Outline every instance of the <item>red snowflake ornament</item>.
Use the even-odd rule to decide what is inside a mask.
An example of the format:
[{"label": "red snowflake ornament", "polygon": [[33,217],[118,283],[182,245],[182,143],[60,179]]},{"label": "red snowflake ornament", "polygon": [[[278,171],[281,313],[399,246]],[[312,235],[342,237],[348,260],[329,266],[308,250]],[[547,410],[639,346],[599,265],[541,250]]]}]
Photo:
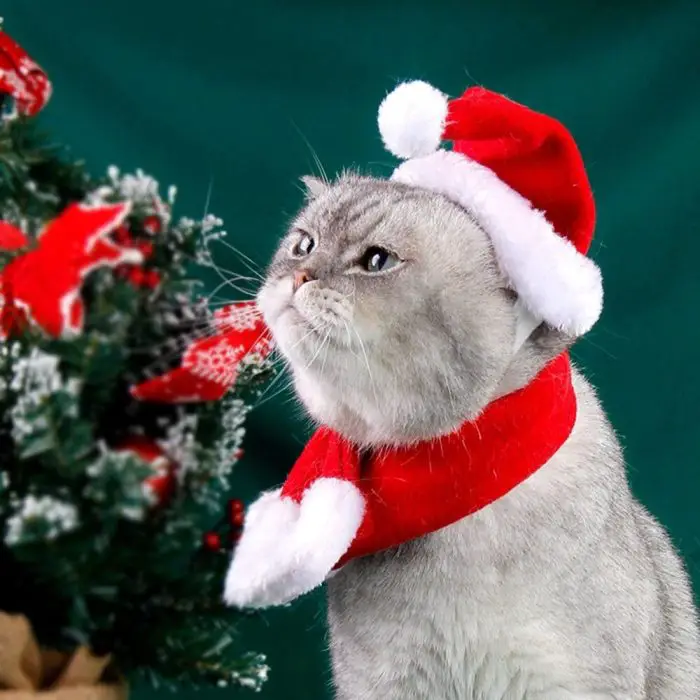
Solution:
[{"label": "red snowflake ornament", "polygon": [[241,331],[256,330],[260,331],[265,327],[259,310],[255,302],[241,302],[223,307],[214,312],[214,318],[217,328],[224,332],[229,331]]},{"label": "red snowflake ornament", "polygon": [[24,116],[34,116],[45,106],[51,96],[52,88],[51,84],[43,70],[35,63],[23,49],[5,33],[0,32],[0,93],[9,95],[14,99],[18,113]]},{"label": "red snowflake ornament", "polygon": [[[0,323],[4,336],[25,319],[37,325],[50,336],[63,337],[80,333],[84,322],[84,307],[81,297],[82,283],[91,272],[102,267],[113,267],[125,263],[137,263],[143,261],[143,253],[110,240],[109,235],[122,223],[130,212],[130,202],[93,207],[80,204],[71,204],[42,231],[35,248],[11,261],[0,274]],[[10,251],[22,247],[20,237],[29,245],[23,233],[5,222],[0,225],[0,246],[4,241]]]},{"label": "red snowflake ornament", "polygon": [[245,302],[224,308],[215,313],[216,334],[212,336],[200,339],[192,343],[185,352],[180,366],[162,375],[146,381],[132,388],[131,393],[136,399],[164,403],[175,403],[213,401],[219,400],[233,387],[243,360],[257,355],[261,359],[267,356],[272,348],[271,336],[254,302]]},{"label": "red snowflake ornament", "polygon": [[164,451],[153,441],[146,437],[132,436],[120,444],[115,450],[120,451],[130,451],[153,468],[154,475],[145,480],[144,484],[149,488],[154,495],[158,505],[164,505],[173,495],[177,486],[176,471],[176,465]]}]

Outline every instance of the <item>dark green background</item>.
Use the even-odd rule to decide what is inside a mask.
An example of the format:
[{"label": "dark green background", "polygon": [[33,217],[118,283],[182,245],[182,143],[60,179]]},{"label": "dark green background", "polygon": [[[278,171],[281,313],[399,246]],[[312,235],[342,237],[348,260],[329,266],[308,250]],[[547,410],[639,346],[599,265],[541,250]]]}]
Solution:
[{"label": "dark green background", "polygon": [[[197,0],[0,0],[6,27],[50,73],[56,90],[44,121],[98,172],[112,162],[128,170],[139,166],[179,188],[179,213],[200,215],[212,182],[211,210],[224,218],[233,243],[263,265],[300,198],[295,178],[313,168],[306,137],[330,173],[354,164],[388,173],[392,159],[383,152],[375,125],[376,105],[399,78],[425,78],[455,96],[473,80],[562,119],[572,129],[586,160],[599,207],[599,222],[593,252],[606,278],[606,306],[602,321],[574,353],[597,386],[626,447],[636,494],[666,523],[700,581],[692,560],[700,550],[700,522],[697,505],[700,470],[699,408],[700,198],[700,2],[584,1],[310,0]],[[247,645],[270,653],[271,679],[260,698],[328,698],[322,601],[314,595],[298,605],[250,620],[244,632]],[[261,406],[250,420],[246,457],[238,469],[236,491],[245,498],[281,480],[304,441],[307,427],[284,395]],[[221,266],[242,273],[247,270],[225,248],[217,248]],[[221,699],[232,691],[212,691],[196,697]],[[136,691],[136,699],[154,696]]]}]

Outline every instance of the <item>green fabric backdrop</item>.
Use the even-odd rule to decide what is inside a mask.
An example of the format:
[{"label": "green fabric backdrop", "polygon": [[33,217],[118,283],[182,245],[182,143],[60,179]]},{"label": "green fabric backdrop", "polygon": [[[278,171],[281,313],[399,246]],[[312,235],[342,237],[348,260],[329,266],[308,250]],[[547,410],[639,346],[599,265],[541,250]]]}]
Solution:
[{"label": "green fabric backdrop", "polygon": [[[587,163],[599,208],[599,222],[593,252],[606,278],[606,309],[599,325],[574,353],[597,386],[626,447],[634,490],[668,527],[689,561],[699,586],[700,576],[692,560],[700,550],[700,520],[697,506],[700,466],[700,369],[698,365],[700,278],[698,274],[700,202],[698,179],[700,104],[700,2],[635,0],[561,1],[335,0],[197,0],[121,0],[117,2],[77,0],[1,0],[7,28],[51,74],[56,92],[44,118],[59,140],[69,144],[97,172],[113,162],[126,169],[141,167],[180,189],[180,213],[199,214],[211,183],[211,210],[225,219],[233,243],[263,265],[290,215],[301,202],[295,178],[314,167],[306,137],[330,173],[354,164],[387,173],[392,162],[382,149],[375,125],[376,108],[384,93],[402,78],[425,78],[455,96],[473,80],[562,119],[574,132]],[[268,652],[273,673],[260,698],[329,698],[322,596],[312,596],[292,607],[249,619],[243,632],[246,645]],[[307,426],[285,394],[261,405],[249,422],[246,456],[237,473],[235,492],[246,498],[280,481],[307,436]],[[220,248],[221,266],[246,274],[237,258]],[[210,691],[197,698],[222,698],[232,691]],[[160,695],[136,691],[136,700]]]}]

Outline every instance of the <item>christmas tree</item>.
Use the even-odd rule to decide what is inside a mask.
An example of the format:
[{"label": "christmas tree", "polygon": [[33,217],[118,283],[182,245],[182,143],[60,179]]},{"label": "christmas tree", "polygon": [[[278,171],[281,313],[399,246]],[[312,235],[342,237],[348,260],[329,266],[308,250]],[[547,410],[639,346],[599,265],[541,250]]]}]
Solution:
[{"label": "christmas tree", "polygon": [[208,244],[225,233],[213,215],[198,221],[174,218],[175,188],[162,195],[155,180],[142,172],[122,175],[115,166],[97,180],[39,134],[33,119],[49,98],[51,86],[45,74],[8,35],[0,32],[0,346],[0,609],[3,621],[23,616],[41,646],[61,653],[84,647],[92,656],[103,656],[128,678],[141,678],[153,684],[237,685],[258,688],[268,671],[261,655],[243,653],[234,633],[238,613],[224,606],[221,596],[224,574],[244,516],[241,502],[228,499],[228,479],[240,453],[249,401],[269,371],[270,341],[252,302],[212,310],[197,290],[196,269],[213,265]]}]

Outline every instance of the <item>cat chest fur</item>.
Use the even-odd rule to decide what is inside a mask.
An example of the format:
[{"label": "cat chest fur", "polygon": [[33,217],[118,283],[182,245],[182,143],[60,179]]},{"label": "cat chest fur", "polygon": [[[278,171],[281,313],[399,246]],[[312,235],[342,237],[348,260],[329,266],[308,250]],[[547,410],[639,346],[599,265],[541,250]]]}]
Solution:
[{"label": "cat chest fur", "polygon": [[[328,582],[328,593],[331,646],[338,699],[373,697],[443,700],[523,700],[558,685],[552,673],[565,675],[569,661],[554,642],[549,626],[536,618],[537,605],[524,597],[515,582],[507,583],[496,569],[485,573],[477,583],[472,576],[457,582],[450,573],[447,561],[440,563],[418,551],[423,543],[402,545],[399,550],[349,564]],[[422,567],[432,567],[431,574],[418,581]]]},{"label": "cat chest fur", "polygon": [[[499,501],[451,526],[390,551],[350,562],[327,581],[332,660],[338,700],[372,698],[411,700],[545,700],[609,698],[644,699],[650,635],[658,620],[658,599],[653,566],[630,512],[635,507],[620,482],[624,477],[617,444],[602,417],[592,392],[578,382],[582,409],[570,439],[548,464]],[[592,429],[603,435],[594,448],[586,437]],[[583,510],[581,502],[595,505]]]}]

